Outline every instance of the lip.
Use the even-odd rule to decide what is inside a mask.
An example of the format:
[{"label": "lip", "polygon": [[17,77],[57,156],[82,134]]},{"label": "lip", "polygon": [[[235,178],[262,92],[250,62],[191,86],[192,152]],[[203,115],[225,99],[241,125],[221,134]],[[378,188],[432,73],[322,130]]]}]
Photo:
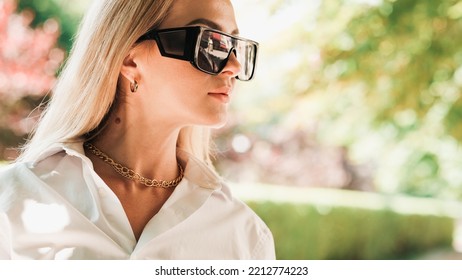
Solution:
[{"label": "lip", "polygon": [[229,87],[222,87],[217,89],[216,89],[208,93],[208,95],[215,98],[224,103],[229,103],[230,101],[230,96],[232,89]]}]

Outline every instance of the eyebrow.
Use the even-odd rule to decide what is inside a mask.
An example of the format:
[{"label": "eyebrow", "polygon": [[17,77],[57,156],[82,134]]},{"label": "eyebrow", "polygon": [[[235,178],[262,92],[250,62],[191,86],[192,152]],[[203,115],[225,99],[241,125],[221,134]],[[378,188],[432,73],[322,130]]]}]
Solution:
[{"label": "eyebrow", "polygon": [[[188,25],[201,24],[206,25],[211,28],[223,31],[223,28],[218,24],[213,21],[207,19],[201,18],[197,19],[196,19],[187,24]],[[238,29],[235,29],[235,30],[230,33],[234,35],[240,34]]]}]

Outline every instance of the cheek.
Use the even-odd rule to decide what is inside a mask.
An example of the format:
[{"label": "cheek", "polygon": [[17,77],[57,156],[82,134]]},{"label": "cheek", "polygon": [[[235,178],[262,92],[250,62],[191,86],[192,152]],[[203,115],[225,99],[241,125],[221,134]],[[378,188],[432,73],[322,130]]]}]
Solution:
[{"label": "cheek", "polygon": [[209,75],[199,71],[192,66],[190,62],[169,58],[163,57],[159,55],[149,61],[150,62],[143,71],[146,80],[156,87],[161,87],[165,86],[173,88],[192,88],[194,84],[198,84],[206,82]]},{"label": "cheek", "polygon": [[200,96],[205,96],[208,90],[208,85],[210,79],[208,75],[197,70],[187,62],[177,61],[173,61],[163,66],[164,70],[157,80],[157,82],[164,90],[166,94],[180,98],[184,101],[188,100],[192,101]]},{"label": "cheek", "polygon": [[169,58],[159,57],[160,58],[151,60],[152,65],[150,65],[145,74],[149,99],[147,106],[163,112],[162,115],[173,117],[186,123],[191,124],[218,126],[224,124],[227,119],[227,104],[220,104],[208,96],[208,91],[212,90],[214,76],[209,75],[196,69],[188,62]]}]

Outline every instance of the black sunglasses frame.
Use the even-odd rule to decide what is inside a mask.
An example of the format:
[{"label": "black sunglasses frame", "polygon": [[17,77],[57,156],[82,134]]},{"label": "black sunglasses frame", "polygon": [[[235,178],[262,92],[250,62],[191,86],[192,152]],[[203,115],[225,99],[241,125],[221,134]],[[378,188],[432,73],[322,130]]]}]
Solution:
[{"label": "black sunglasses frame", "polygon": [[[199,67],[197,61],[198,50],[200,43],[200,37],[203,32],[208,31],[220,34],[238,41],[243,41],[253,46],[255,51],[252,63],[253,67],[251,75],[248,79],[241,79],[237,76],[236,78],[243,81],[250,81],[254,77],[259,43],[251,40],[236,36],[217,30],[201,26],[184,26],[186,27],[181,27],[155,30],[155,29],[149,31],[140,37],[137,41],[137,43],[148,40],[155,40],[162,56],[181,60],[188,61],[197,69],[211,75],[218,75],[223,70],[229,59],[229,57],[234,48],[230,48],[227,58],[223,60],[223,67],[217,72],[208,71]],[[186,31],[185,45],[183,55],[178,55],[167,52],[164,47],[159,34],[175,31]]]}]

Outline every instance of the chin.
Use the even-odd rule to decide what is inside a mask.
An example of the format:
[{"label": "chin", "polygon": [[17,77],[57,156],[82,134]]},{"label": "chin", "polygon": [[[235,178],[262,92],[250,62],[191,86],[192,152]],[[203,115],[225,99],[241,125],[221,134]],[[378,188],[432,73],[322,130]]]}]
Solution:
[{"label": "chin", "polygon": [[225,121],[223,122],[221,122],[216,124],[210,125],[210,128],[215,129],[219,129],[225,126],[227,122]]},{"label": "chin", "polygon": [[221,127],[225,126],[228,120],[228,114],[226,113],[222,114],[220,114],[216,116],[213,118],[209,118],[203,125],[207,126],[214,129],[223,128]]}]

